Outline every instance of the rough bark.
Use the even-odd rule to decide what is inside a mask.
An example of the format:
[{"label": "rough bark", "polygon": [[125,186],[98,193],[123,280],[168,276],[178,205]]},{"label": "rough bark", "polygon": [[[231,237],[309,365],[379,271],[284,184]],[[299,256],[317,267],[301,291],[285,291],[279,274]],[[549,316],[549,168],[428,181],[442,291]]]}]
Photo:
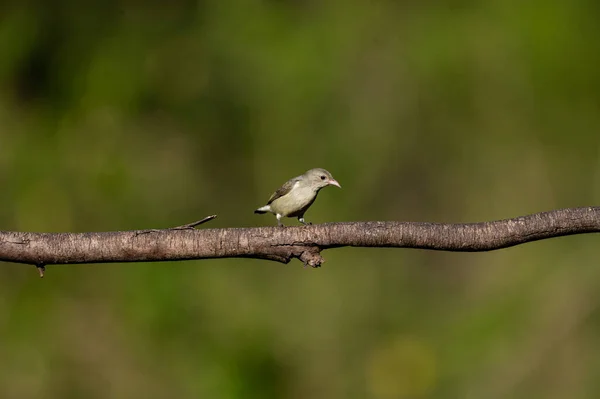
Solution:
[{"label": "rough bark", "polygon": [[196,230],[195,226],[215,218],[210,216],[200,221],[168,229],[102,232],[70,233],[40,233],[0,231],[0,260],[35,265],[43,272],[43,265],[118,262],[137,262],[239,257],[266,259],[286,263],[295,257],[311,267],[319,267],[324,261],[319,253],[324,249],[348,246],[359,247],[390,247],[472,252],[495,250],[542,239],[583,233],[600,232],[600,207],[585,207],[556,210],[510,219],[480,223],[454,224],[407,222],[359,222],[329,223],[309,226],[202,229]]}]

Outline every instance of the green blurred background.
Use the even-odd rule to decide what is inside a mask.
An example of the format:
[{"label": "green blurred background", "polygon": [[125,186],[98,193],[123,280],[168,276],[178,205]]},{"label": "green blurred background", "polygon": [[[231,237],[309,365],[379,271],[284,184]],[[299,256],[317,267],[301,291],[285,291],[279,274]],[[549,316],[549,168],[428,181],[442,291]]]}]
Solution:
[{"label": "green blurred background", "polygon": [[[137,3],[130,1],[81,2],[65,0],[2,3],[0,12],[0,224],[5,231],[95,231],[168,227],[219,214],[206,228],[273,225],[276,219],[252,214],[282,182],[315,166],[329,169],[344,188],[324,190],[306,218],[313,222],[368,220],[463,222],[493,220],[563,207],[594,205],[600,203],[600,3],[592,0],[545,1],[217,0]],[[42,281],[33,267],[4,263],[0,269],[0,397],[5,398],[581,398],[600,396],[600,268],[597,236],[589,235],[547,240],[491,253],[465,254],[395,249],[339,249],[326,251],[323,269],[303,269],[299,260],[287,265],[244,259],[50,267]]]}]

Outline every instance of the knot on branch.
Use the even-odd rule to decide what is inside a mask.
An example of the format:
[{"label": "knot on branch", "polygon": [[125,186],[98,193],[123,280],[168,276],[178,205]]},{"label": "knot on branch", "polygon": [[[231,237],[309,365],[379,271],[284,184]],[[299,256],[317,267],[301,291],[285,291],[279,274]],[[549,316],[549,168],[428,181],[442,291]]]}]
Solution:
[{"label": "knot on branch", "polygon": [[294,255],[303,262],[305,266],[310,266],[314,268],[320,267],[325,261],[320,254],[321,249],[316,246],[309,247],[301,247],[299,254]]}]

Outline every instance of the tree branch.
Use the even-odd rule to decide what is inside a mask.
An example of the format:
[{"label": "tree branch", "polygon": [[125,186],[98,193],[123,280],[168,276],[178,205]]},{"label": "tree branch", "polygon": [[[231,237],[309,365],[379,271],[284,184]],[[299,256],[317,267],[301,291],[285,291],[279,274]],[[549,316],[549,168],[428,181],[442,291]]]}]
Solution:
[{"label": "tree branch", "polygon": [[228,228],[195,230],[195,226],[215,218],[210,216],[200,221],[169,229],[78,233],[35,233],[0,231],[0,260],[5,261],[37,265],[42,276],[44,265],[119,262],[138,262],[240,257],[265,259],[286,263],[296,257],[306,265],[318,268],[324,261],[320,254],[323,249],[347,246],[360,247],[388,247],[470,252],[495,250],[547,238],[595,232],[600,232],[600,207],[585,207],[556,210],[499,221],[463,224],[420,223],[414,222],[350,222],[291,227]]}]

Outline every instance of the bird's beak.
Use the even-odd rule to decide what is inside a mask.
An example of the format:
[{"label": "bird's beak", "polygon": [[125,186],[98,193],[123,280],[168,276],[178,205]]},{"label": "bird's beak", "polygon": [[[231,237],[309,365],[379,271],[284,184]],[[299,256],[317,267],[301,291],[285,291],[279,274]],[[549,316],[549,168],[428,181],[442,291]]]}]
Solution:
[{"label": "bird's beak", "polygon": [[333,185],[338,187],[341,188],[341,185],[334,179],[330,179],[328,183],[329,185]]}]

